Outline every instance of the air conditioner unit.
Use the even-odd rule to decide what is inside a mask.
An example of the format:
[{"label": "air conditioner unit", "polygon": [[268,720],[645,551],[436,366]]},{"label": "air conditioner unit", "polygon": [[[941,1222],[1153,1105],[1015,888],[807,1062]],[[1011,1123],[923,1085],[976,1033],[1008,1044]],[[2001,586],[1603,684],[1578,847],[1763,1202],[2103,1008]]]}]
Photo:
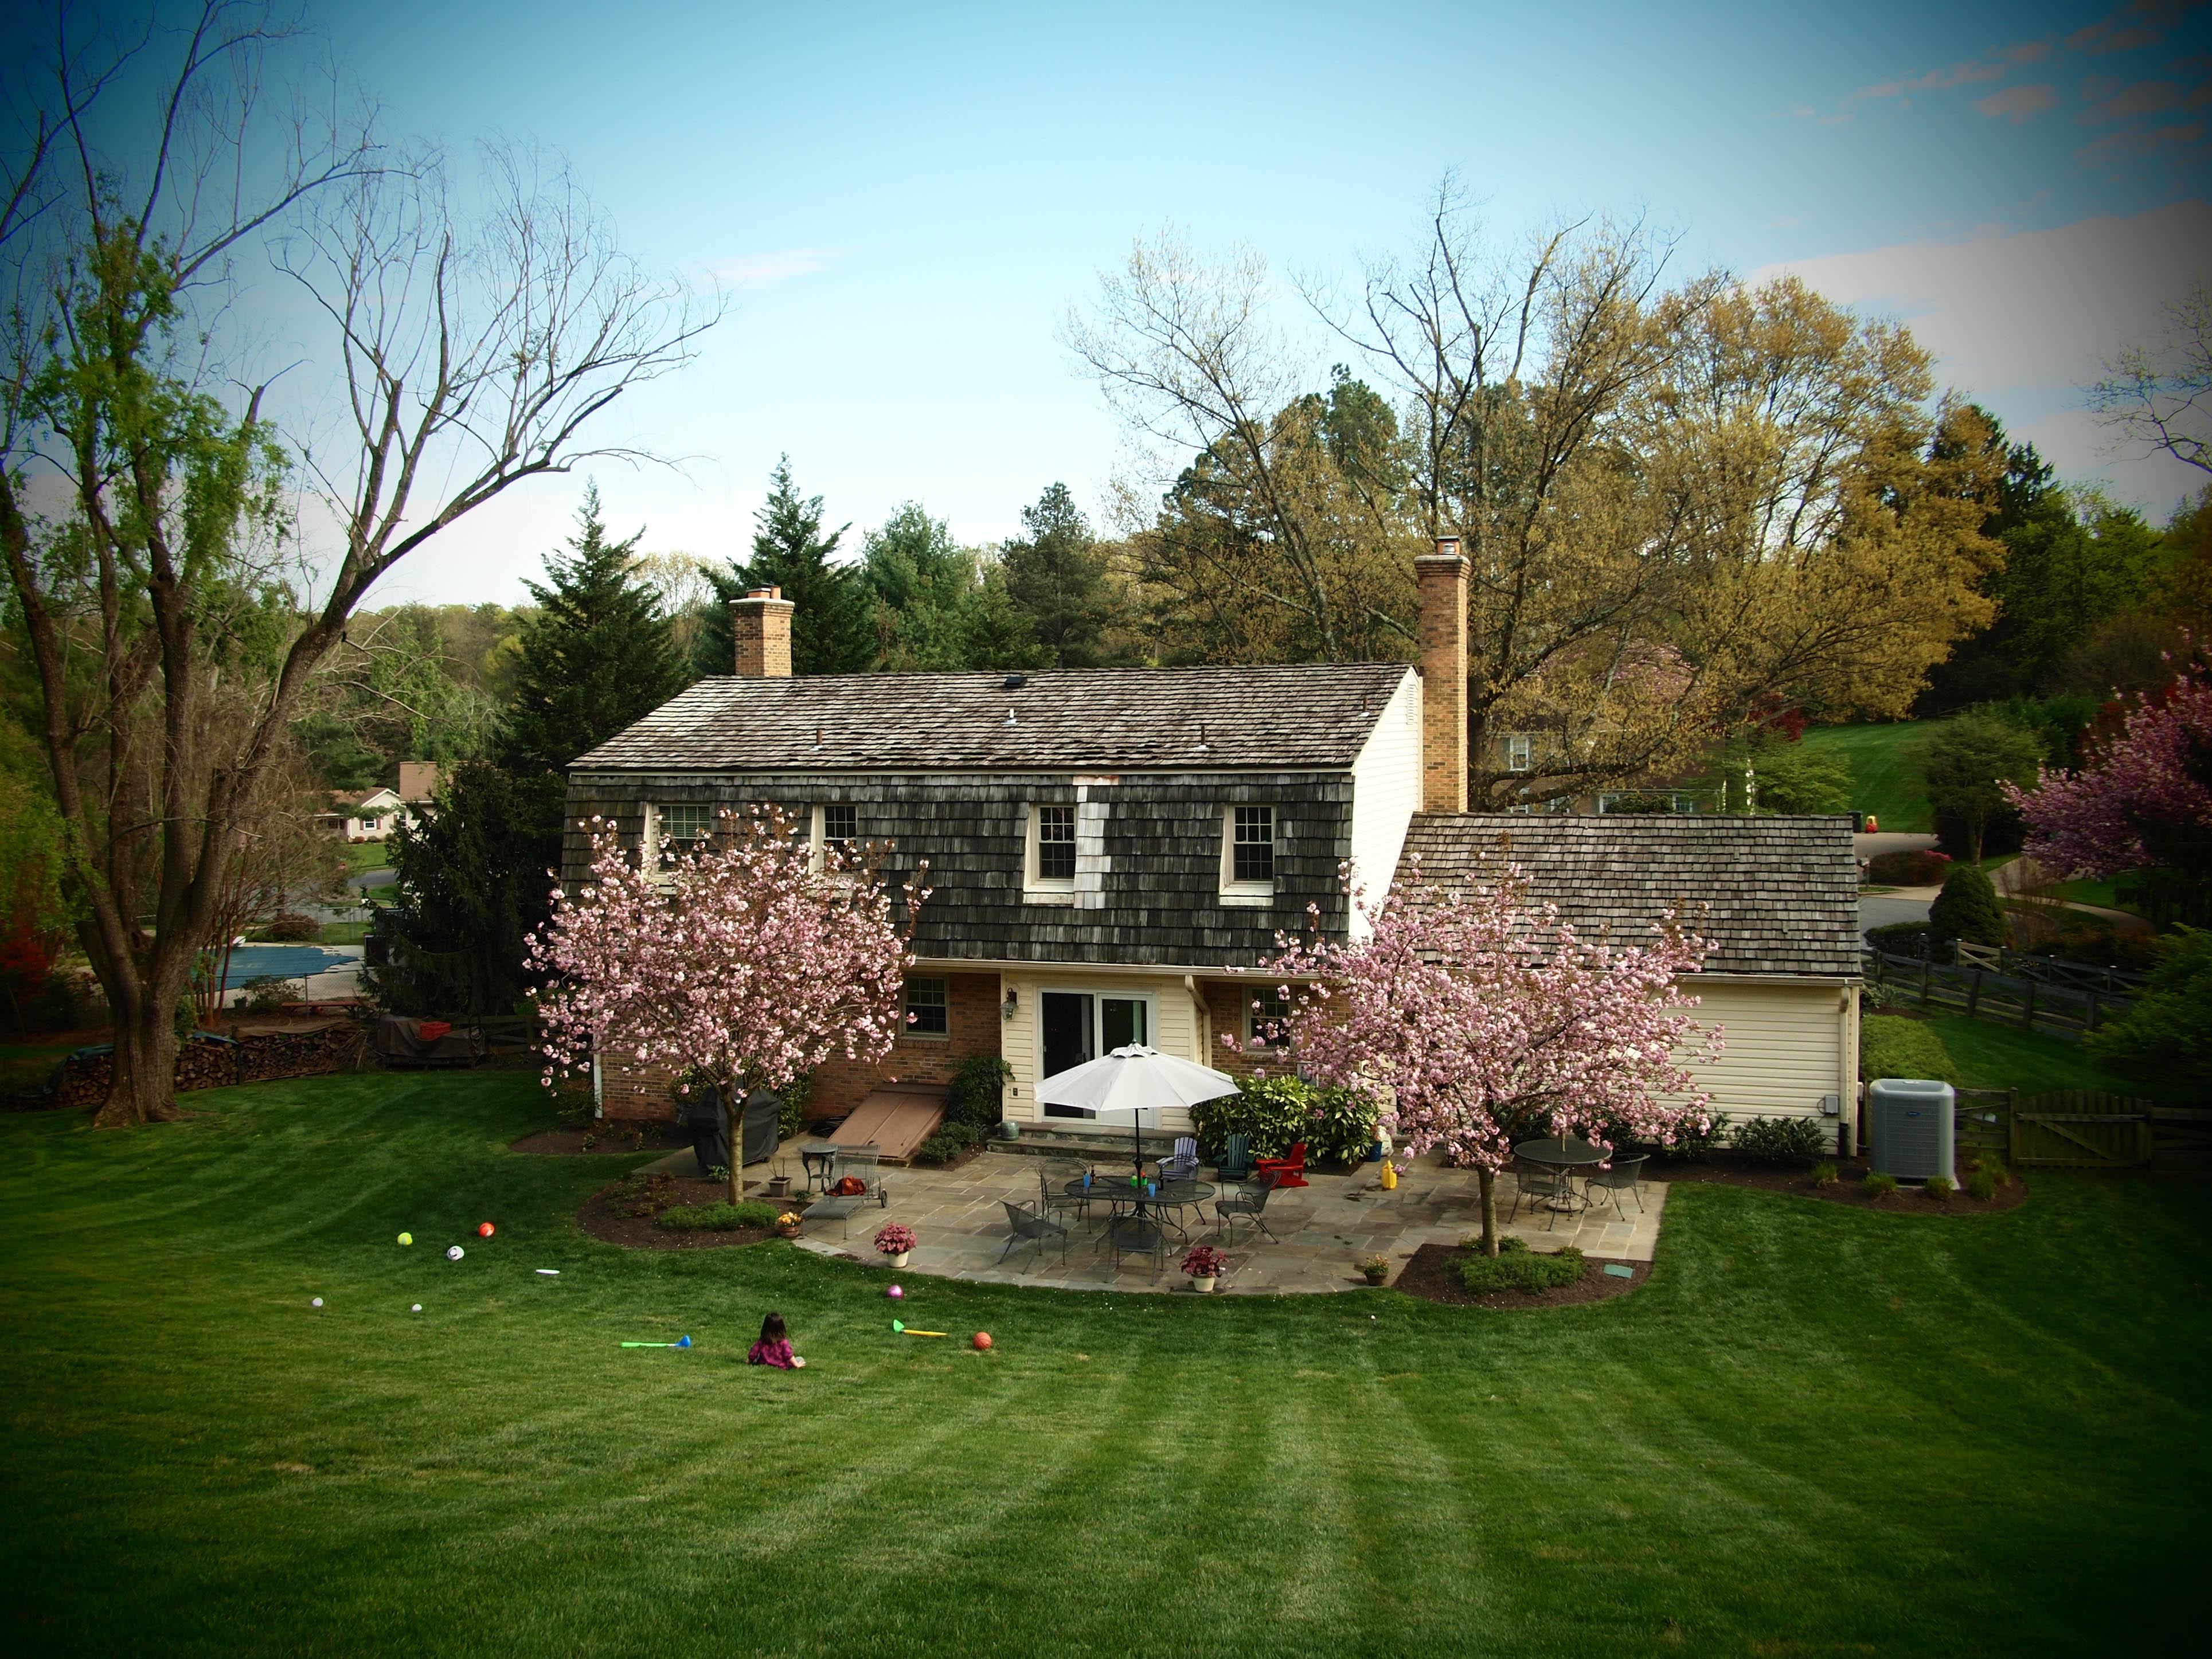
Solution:
[{"label": "air conditioner unit", "polygon": [[1929,1080],[1882,1079],[1870,1084],[1868,1095],[1869,1152],[1872,1171],[1908,1181],[1923,1181],[1936,1176],[1954,1181],[1954,1091],[1949,1084]]}]

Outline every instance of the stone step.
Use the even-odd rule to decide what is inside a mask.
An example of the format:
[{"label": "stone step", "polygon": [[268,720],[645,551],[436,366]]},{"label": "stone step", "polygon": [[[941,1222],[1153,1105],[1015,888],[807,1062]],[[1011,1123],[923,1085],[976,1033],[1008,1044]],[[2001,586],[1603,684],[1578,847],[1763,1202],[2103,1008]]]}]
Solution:
[{"label": "stone step", "polygon": [[[1009,1140],[993,1136],[987,1144],[994,1151],[1042,1156],[1080,1158],[1091,1162],[1129,1161],[1133,1157],[1133,1136],[1126,1131],[1117,1133],[1096,1125],[1071,1122],[1066,1127],[1023,1122],[1018,1139]],[[1133,1139],[1148,1161],[1170,1154],[1176,1135],[1159,1132],[1146,1132]]]}]

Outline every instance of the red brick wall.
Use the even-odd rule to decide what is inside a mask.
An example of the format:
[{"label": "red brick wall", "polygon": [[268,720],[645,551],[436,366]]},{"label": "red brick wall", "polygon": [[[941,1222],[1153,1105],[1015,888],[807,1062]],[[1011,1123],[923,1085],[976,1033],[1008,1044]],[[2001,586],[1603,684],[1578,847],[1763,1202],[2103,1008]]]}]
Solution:
[{"label": "red brick wall", "polygon": [[1250,1004],[1260,991],[1273,988],[1255,976],[1243,981],[1200,981],[1212,1027],[1213,1048],[1208,1061],[1215,1068],[1242,1079],[1263,1067],[1279,1071],[1267,1054],[1252,1053],[1243,1048]]},{"label": "red brick wall", "polygon": [[848,1111],[858,1105],[873,1088],[884,1082],[947,1084],[962,1061],[977,1055],[995,1055],[1000,1053],[1000,978],[996,974],[953,974],[946,975],[949,1035],[943,1038],[901,1037],[884,1061],[865,1064],[835,1057],[816,1071],[812,1107],[826,1111]]},{"label": "red brick wall", "polygon": [[[996,974],[953,974],[947,976],[949,1036],[936,1039],[902,1036],[884,1060],[866,1064],[834,1057],[816,1071],[811,1107],[826,1111],[849,1112],[878,1085],[890,1080],[945,1085],[962,1061],[978,1054],[998,1054],[1000,1050],[1000,980]],[[671,1068],[627,1064],[611,1059],[603,1063],[603,1107],[609,1118],[673,1119],[677,1115],[676,1073]]]}]

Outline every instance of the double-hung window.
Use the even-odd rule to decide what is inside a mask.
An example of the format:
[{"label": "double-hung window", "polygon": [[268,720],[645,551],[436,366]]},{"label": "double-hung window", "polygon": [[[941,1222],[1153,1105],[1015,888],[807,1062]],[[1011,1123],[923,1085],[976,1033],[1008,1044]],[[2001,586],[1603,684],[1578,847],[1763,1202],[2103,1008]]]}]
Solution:
[{"label": "double-hung window", "polygon": [[1225,807],[1223,818],[1223,852],[1220,888],[1223,901],[1231,903],[1263,904],[1271,901],[1274,887],[1277,821],[1273,805],[1238,805]]},{"label": "double-hung window", "polygon": [[830,803],[822,807],[821,840],[824,848],[836,848],[848,859],[856,852],[859,836],[856,805],[848,803]]},{"label": "double-hung window", "polygon": [[905,1034],[911,1036],[939,1037],[949,1036],[948,981],[941,977],[908,977],[904,983]]},{"label": "double-hung window", "polygon": [[1073,805],[1043,805],[1036,807],[1036,878],[1042,884],[1073,882],[1076,872],[1076,812]]},{"label": "double-hung window", "polygon": [[1249,1000],[1247,1010],[1247,1037],[1249,1043],[1275,1048],[1287,1048],[1289,1036],[1283,1028],[1293,1008],[1291,1000],[1277,996],[1273,987]]},{"label": "double-hung window", "polygon": [[1509,733],[1504,739],[1507,770],[1511,773],[1526,773],[1534,770],[1533,755],[1534,739],[1530,733]]},{"label": "double-hung window", "polygon": [[718,809],[711,804],[687,803],[670,803],[662,806],[659,814],[659,834],[681,848],[688,848],[708,839],[715,829]]}]

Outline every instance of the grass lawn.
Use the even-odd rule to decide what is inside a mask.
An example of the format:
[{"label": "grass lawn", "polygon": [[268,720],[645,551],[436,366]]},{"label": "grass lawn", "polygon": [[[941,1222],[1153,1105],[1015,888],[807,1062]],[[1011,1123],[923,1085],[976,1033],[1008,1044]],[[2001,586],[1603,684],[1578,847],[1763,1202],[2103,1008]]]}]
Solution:
[{"label": "grass lawn", "polygon": [[386,842],[380,841],[366,841],[356,843],[349,842],[345,848],[349,869],[355,872],[388,867],[388,848]]},{"label": "grass lawn", "polygon": [[1843,754],[1851,766],[1854,781],[1853,809],[1877,815],[1883,831],[1933,833],[1933,817],[1921,768],[1920,751],[1935,725],[1926,722],[1900,722],[1889,724],[1816,726],[1806,729],[1802,740],[1809,748]]},{"label": "grass lawn", "polygon": [[2161,1091],[2142,1080],[2107,1072],[2094,1063],[2076,1044],[2051,1035],[1954,1015],[1940,1015],[1923,1019],[1870,1013],[1862,1020],[1862,1076],[1869,1079],[1880,1077],[1928,1078],[1971,1088],[2012,1088],[2031,1094],[2070,1090],[2106,1090],[2127,1095],[2160,1097]]},{"label": "grass lawn", "polygon": [[[1138,1654],[2083,1653],[2161,1647],[2155,1632],[2197,1626],[2211,1462],[2205,1188],[2043,1174],[2021,1209],[1973,1220],[1870,1214],[1783,1194],[1686,1184],[1672,1194],[1656,1275],[1632,1297],[1548,1312],[1485,1316],[1377,1292],[1285,1299],[1085,1294],[909,1279],[908,1324],[997,1337],[995,1352],[890,1334],[883,1274],[772,1243],[734,1250],[627,1255],[572,1227],[580,1199],[635,1160],[524,1158],[504,1145],[550,1116],[528,1075],[356,1076],[193,1095],[194,1121],[137,1133],[94,1133],[76,1116],[0,1120],[6,1474],[0,1612],[26,1650],[208,1654]],[[750,1370],[742,1355],[767,1308],[784,1311],[811,1370]],[[623,1351],[618,1342],[690,1333],[695,1352]]]},{"label": "grass lawn", "polygon": [[365,943],[370,925],[366,921],[325,922],[320,929],[319,942],[325,945],[357,945]]}]

